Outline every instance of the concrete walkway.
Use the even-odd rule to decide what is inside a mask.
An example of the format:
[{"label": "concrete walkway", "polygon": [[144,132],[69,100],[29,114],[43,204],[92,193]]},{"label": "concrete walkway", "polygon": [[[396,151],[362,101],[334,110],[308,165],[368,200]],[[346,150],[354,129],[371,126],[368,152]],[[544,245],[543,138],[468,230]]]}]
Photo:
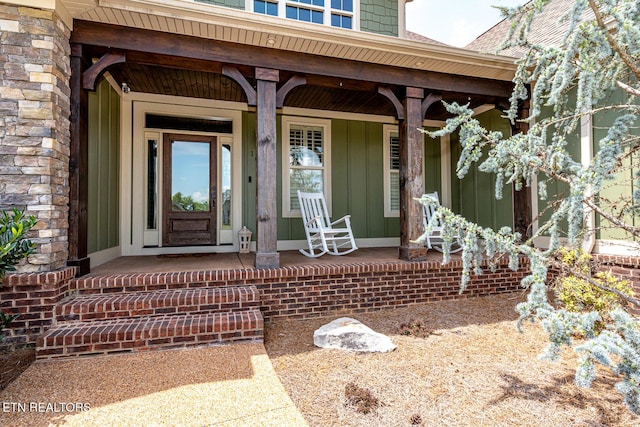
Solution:
[{"label": "concrete walkway", "polygon": [[300,426],[308,425],[287,394],[274,371],[263,344],[254,343],[179,350],[174,350],[34,363],[16,380],[0,393],[1,417],[3,426],[46,426],[50,425],[85,426]]}]

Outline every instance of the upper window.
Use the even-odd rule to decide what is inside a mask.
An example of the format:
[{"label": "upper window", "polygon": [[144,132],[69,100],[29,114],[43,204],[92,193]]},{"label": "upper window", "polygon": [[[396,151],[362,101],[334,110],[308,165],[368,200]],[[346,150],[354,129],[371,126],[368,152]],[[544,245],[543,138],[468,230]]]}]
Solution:
[{"label": "upper window", "polygon": [[356,29],[356,13],[359,0],[252,0],[247,2],[253,12],[267,15],[284,17],[300,21],[349,29]]},{"label": "upper window", "polygon": [[329,211],[331,198],[330,191],[330,121],[317,119],[298,119],[283,117],[283,124],[283,212],[285,217],[299,216],[300,212],[297,194],[297,190],[305,192],[323,192],[327,201]]},{"label": "upper window", "polygon": [[253,5],[253,12],[274,16],[278,15],[278,1],[254,0]]}]

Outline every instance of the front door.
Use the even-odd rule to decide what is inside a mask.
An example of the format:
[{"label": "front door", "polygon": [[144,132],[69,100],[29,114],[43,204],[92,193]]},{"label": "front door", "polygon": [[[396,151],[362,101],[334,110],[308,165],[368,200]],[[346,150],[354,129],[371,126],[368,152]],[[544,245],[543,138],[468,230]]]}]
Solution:
[{"label": "front door", "polygon": [[212,245],[216,244],[216,197],[217,193],[216,182],[216,137],[192,135],[165,134],[163,150],[164,163],[163,200],[163,227],[162,240],[163,246],[177,246]]}]

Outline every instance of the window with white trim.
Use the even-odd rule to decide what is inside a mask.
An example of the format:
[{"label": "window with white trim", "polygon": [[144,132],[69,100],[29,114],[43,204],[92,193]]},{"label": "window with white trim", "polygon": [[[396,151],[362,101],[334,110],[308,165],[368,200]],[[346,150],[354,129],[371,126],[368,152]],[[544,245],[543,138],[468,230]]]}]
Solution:
[{"label": "window with white trim", "polygon": [[384,125],[383,130],[384,139],[383,144],[384,154],[383,152],[384,172],[384,217],[399,217],[400,207],[400,198],[399,183],[400,169],[399,146],[399,135],[397,126],[389,125]]},{"label": "window with white trim", "polygon": [[299,217],[300,213],[297,190],[308,192],[323,192],[326,200],[328,209],[331,210],[330,175],[330,120],[283,117],[283,175],[282,183],[283,195],[282,200],[284,217]]},{"label": "window with white trim", "polygon": [[356,15],[359,5],[359,0],[247,0],[247,9],[256,13],[284,17],[295,20],[341,28],[352,29],[358,29]]}]

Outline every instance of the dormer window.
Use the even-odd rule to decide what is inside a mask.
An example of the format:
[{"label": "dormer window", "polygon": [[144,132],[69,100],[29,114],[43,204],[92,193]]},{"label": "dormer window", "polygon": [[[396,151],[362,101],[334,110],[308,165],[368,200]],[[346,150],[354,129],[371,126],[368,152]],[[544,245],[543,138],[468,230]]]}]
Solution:
[{"label": "dormer window", "polygon": [[252,0],[252,2],[248,2],[253,12],[273,16],[278,16],[300,21],[348,29],[356,29],[356,14],[358,0]]}]

